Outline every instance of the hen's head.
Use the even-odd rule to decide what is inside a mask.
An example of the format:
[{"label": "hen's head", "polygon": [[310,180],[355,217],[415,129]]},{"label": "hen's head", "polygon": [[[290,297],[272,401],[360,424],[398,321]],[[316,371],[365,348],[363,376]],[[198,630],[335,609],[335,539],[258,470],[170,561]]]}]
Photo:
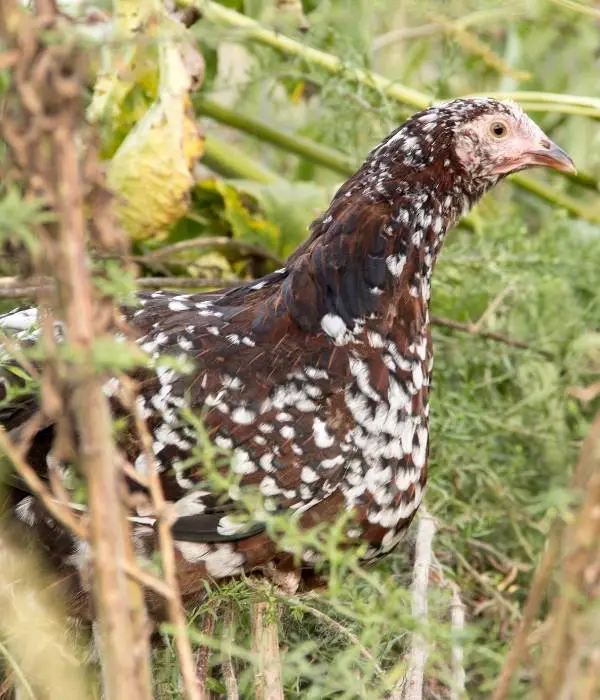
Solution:
[{"label": "hen's head", "polygon": [[540,128],[516,104],[488,98],[459,99],[432,107],[415,115],[388,136],[370,155],[365,165],[380,193],[388,189],[386,180],[402,182],[407,176],[425,182],[429,172],[437,180],[449,173],[461,177],[464,185],[472,184],[475,189],[485,188],[507,174],[534,166],[543,166],[574,173],[575,168],[569,156],[548,138]]},{"label": "hen's head", "polygon": [[[474,177],[499,176],[534,166],[546,166],[560,171],[575,172],[574,164],[568,155],[548,138],[542,130],[515,103],[505,103],[489,100],[478,115],[467,119],[462,123],[456,124],[454,136],[454,149],[457,157],[464,169]],[[463,101],[456,101],[447,106],[452,109],[452,105]]]}]

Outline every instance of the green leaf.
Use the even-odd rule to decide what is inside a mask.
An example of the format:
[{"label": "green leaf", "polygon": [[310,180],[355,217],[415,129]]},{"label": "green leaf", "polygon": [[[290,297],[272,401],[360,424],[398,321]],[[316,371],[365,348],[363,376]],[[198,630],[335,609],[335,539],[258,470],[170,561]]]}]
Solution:
[{"label": "green leaf", "polygon": [[315,217],[321,213],[326,208],[332,192],[327,188],[314,183],[281,181],[271,184],[266,184],[247,181],[233,181],[240,190],[252,196],[261,208],[265,216],[278,230],[278,244],[276,252],[279,257],[286,258],[308,236],[308,227]]}]

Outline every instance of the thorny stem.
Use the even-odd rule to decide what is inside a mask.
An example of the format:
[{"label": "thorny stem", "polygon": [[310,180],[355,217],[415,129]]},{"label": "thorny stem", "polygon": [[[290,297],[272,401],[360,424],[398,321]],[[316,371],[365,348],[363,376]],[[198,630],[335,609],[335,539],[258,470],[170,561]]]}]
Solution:
[{"label": "thorny stem", "polygon": [[[115,456],[110,407],[102,389],[103,380],[94,367],[92,347],[96,337],[105,331],[110,315],[96,300],[85,248],[89,237],[86,208],[90,205],[104,233],[108,232],[110,217],[102,217],[102,206],[88,201],[88,192],[97,193],[98,182],[91,177],[94,171],[93,150],[89,149],[84,163],[81,146],[89,143],[81,128],[81,52],[71,43],[44,45],[40,32],[52,23],[60,23],[55,3],[46,1],[37,3],[38,16],[33,17],[10,1],[0,4],[0,29],[5,41],[20,52],[13,69],[13,84],[8,107],[3,116],[2,129],[17,168],[29,191],[42,192],[56,215],[56,223],[38,228],[46,266],[52,270],[57,285],[52,305],[64,323],[65,336],[79,358],[77,364],[61,367],[57,358],[49,358],[49,376],[43,396],[48,397],[52,386],[55,411],[59,410],[56,397],[66,396],[65,418],[71,421],[79,442],[74,448],[87,481],[95,609],[101,628],[104,689],[108,700],[145,700],[151,696],[148,641],[144,621],[143,593],[140,585],[130,581],[118,563],[131,558],[132,551],[125,509],[120,497],[122,480]],[[68,384],[57,379],[68,376]],[[49,321],[44,328],[53,331]]]}]

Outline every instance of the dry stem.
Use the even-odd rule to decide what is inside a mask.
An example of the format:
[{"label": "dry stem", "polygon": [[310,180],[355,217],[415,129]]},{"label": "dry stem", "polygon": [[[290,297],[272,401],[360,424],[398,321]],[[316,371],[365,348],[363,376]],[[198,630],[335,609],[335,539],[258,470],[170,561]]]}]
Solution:
[{"label": "dry stem", "polygon": [[0,447],[9,458],[17,471],[23,479],[32,493],[42,501],[49,514],[79,538],[83,540],[87,539],[87,531],[86,524],[69,509],[57,500],[32,468],[21,456],[18,449],[12,443],[2,426],[0,426]]},{"label": "dry stem", "polygon": [[257,667],[255,675],[255,700],[284,700],[282,673],[278,635],[278,622],[274,615],[272,604],[267,601],[261,601],[252,603],[251,610],[252,651],[257,656]]},{"label": "dry stem", "polygon": [[[522,618],[493,693],[492,700],[504,700],[508,695],[511,682],[519,668],[524,657],[528,639],[545,591],[549,579],[557,562],[565,526],[562,518],[557,518],[553,524],[547,542],[546,547],[533,578],[530,594],[524,609]],[[575,489],[585,489],[589,500],[594,466],[594,458],[597,442],[600,437],[600,414],[598,414],[582,447],[570,486]],[[572,598],[572,592],[566,591],[558,596],[555,605],[566,604],[565,610],[569,611],[575,602]],[[558,684],[558,675],[565,670],[560,658],[554,657],[559,669],[549,669],[547,674],[553,677]],[[566,639],[556,639],[554,649],[562,654],[566,650],[561,646],[567,644]],[[584,517],[583,506],[579,518]],[[546,681],[542,682],[549,688]]]},{"label": "dry stem", "polygon": [[222,668],[223,678],[226,690],[227,700],[239,700],[239,693],[236,675],[231,653],[231,647],[233,643],[235,634],[235,622],[234,607],[232,602],[228,602],[225,610],[225,614],[223,622],[222,641]]},{"label": "dry stem", "polygon": [[[433,555],[432,548],[436,527],[434,520],[427,511],[422,509],[418,524],[415,547],[415,560],[413,570],[412,597],[412,615],[417,625],[422,626],[426,623],[428,608],[427,597],[429,578]],[[407,676],[396,686],[390,700],[422,700],[425,668],[428,656],[428,645],[422,633],[417,629],[413,635],[408,667]]]},{"label": "dry stem", "polygon": [[[27,192],[42,197],[56,215],[56,221],[37,228],[43,254],[38,262],[55,277],[54,294],[44,297],[64,323],[65,338],[80,360],[74,364],[49,353],[42,399],[54,407],[56,420],[64,407],[63,419],[72,421],[72,431],[78,438],[75,450],[88,485],[95,607],[102,634],[104,687],[107,699],[144,700],[152,696],[141,586],[128,579],[118,562],[129,559],[132,551],[125,509],[120,499],[121,478],[112,437],[112,416],[93,359],[93,343],[105,330],[110,314],[96,299],[85,247],[92,232],[87,228],[87,210],[92,211],[101,240],[122,241],[106,208],[106,197],[94,200],[101,186],[88,133],[82,129],[82,76],[84,53],[70,41],[44,43],[46,28],[60,29],[60,20],[53,0],[37,0],[35,18],[12,0],[0,3],[0,31],[6,44],[20,54],[13,65],[11,86],[1,124],[2,135],[8,145],[16,175],[24,181]],[[52,346],[51,313],[43,327]],[[20,463],[21,469],[42,496],[40,485]],[[60,406],[60,396],[66,396],[66,406]]]},{"label": "dry stem", "polygon": [[167,600],[170,621],[173,627],[176,648],[180,667],[184,696],[189,700],[200,700],[200,694],[197,684],[193,653],[187,631],[185,612],[183,606],[177,577],[174,544],[171,532],[171,523],[168,517],[168,505],[163,493],[158,469],[152,448],[152,439],[146,424],[134,399],[133,382],[122,379],[130,408],[134,415],[136,428],[148,465],[148,484],[157,519],[158,537],[162,564],[166,583],[172,594]]},{"label": "dry stem", "polygon": [[[210,647],[206,645],[202,645],[196,654],[196,669],[197,687],[200,700],[210,700],[210,691],[206,683],[208,675],[210,654]],[[205,613],[201,630],[203,636],[208,637],[212,637],[215,626],[215,616],[211,610]]]}]

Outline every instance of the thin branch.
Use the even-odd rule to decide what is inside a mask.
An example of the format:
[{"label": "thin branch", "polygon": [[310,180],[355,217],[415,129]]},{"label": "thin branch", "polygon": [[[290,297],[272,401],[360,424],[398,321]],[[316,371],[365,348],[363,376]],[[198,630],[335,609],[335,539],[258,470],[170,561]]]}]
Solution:
[{"label": "thin branch", "polygon": [[549,359],[555,359],[554,355],[550,352],[536,347],[522,341],[512,339],[507,336],[498,333],[485,331],[478,331],[473,324],[468,324],[437,316],[431,316],[431,323],[433,325],[468,334],[496,342],[504,344],[508,346],[531,351],[541,355]]},{"label": "thin branch", "polygon": [[241,256],[246,257],[250,256],[259,258],[269,260],[281,267],[284,263],[281,259],[259,246],[223,236],[221,237],[199,237],[182,241],[166,246],[161,247],[142,256],[138,256],[133,259],[137,262],[146,263],[153,263],[164,258],[190,249],[221,248],[238,253]]},{"label": "thin branch", "polygon": [[169,602],[173,597],[173,592],[164,582],[152,575],[136,566],[133,566],[128,560],[123,560],[121,564],[124,570],[129,577],[142,585],[146,588],[155,592]]},{"label": "thin branch", "polygon": [[417,628],[413,634],[408,666],[407,676],[397,684],[391,696],[391,700],[422,700],[425,668],[428,656],[428,647],[427,642],[419,628],[424,626],[427,622],[428,606],[427,598],[429,579],[433,556],[432,551],[433,540],[436,530],[435,522],[428,512],[422,510],[418,523],[415,546],[415,558],[413,570],[412,595],[412,612]]},{"label": "thin branch", "polygon": [[[524,657],[528,638],[543,598],[546,587],[559,556],[562,536],[565,529],[565,523],[563,518],[556,518],[551,528],[550,533],[547,539],[546,546],[534,575],[528,599],[525,605],[519,627],[513,639],[512,644],[495,687],[491,700],[503,700],[508,696],[511,682],[519,667]],[[583,489],[589,477],[590,464],[596,439],[600,432],[600,412],[596,417],[581,450],[580,455],[571,482],[571,488]]]},{"label": "thin branch", "polygon": [[19,342],[14,338],[0,328],[0,342],[3,348],[5,348],[11,356],[15,358],[18,363],[30,376],[33,379],[39,380],[40,376],[38,371],[25,355]]},{"label": "thin branch", "polygon": [[33,495],[40,499],[50,515],[63,525],[71,532],[83,541],[87,539],[88,535],[86,523],[74,515],[73,511],[63,506],[53,495],[31,466],[25,460],[16,446],[12,443],[3,426],[0,426],[0,447],[9,458]]},{"label": "thin branch", "polygon": [[[478,326],[482,320],[475,324],[469,324],[437,316],[432,316],[431,321],[433,325],[468,334],[520,349],[532,351],[549,359],[555,359],[554,354],[525,342],[513,339],[505,335],[493,332],[479,330]],[[233,287],[243,283],[241,280],[231,280],[179,277],[144,277],[136,280],[138,286],[143,289],[180,288],[208,288],[223,289]],[[2,296],[6,293],[12,295],[11,282],[18,278],[9,277],[0,278],[0,298],[14,298],[12,296]],[[166,255],[186,249],[200,246],[201,238],[197,244],[187,240],[169,247],[170,249]],[[147,262],[153,262],[163,257],[161,249],[142,257]],[[213,243],[207,243],[207,247],[221,245],[221,241],[230,241],[230,239],[216,237],[212,239],[203,239]],[[264,255],[278,264],[285,264],[276,257],[266,254]],[[246,254],[254,254],[251,249],[255,246],[248,246]],[[39,291],[39,287],[31,287],[34,293]],[[43,284],[45,280],[43,278],[38,281]]]},{"label": "thin branch", "polygon": [[563,529],[563,522],[556,521],[551,530],[544,552],[536,570],[532,581],[529,596],[525,605],[520,623],[512,642],[510,650],[506,657],[499,677],[490,700],[504,700],[508,695],[512,679],[520,666],[525,655],[528,637],[544,595],[549,578],[555,566],[560,547],[560,539]]},{"label": "thin branch", "polygon": [[373,664],[373,666],[378,675],[384,675],[384,671],[370,651],[362,644],[358,636],[345,626],[322,611],[316,608],[307,605],[297,600],[293,600],[293,606],[310,614],[314,617],[324,622],[339,633],[348,638],[351,643],[356,646],[362,656],[368,661]]},{"label": "thin branch", "polygon": [[24,286],[16,286],[11,288],[0,288],[0,300],[34,299],[40,290],[40,287]]},{"label": "thin branch", "polygon": [[[545,642],[538,687],[543,698],[568,697],[564,687],[580,672],[569,673],[570,660],[577,669],[580,665],[579,658],[587,644],[587,639],[581,639],[582,624],[588,615],[593,620],[593,608],[600,592],[600,548],[598,544],[600,540],[600,413],[598,413],[582,446],[576,472],[577,477],[585,479],[581,486],[583,492],[580,506],[570,519],[561,542],[561,587],[559,593],[554,597],[549,617],[551,624]],[[583,607],[586,602],[591,606],[588,610]]]},{"label": "thin branch", "polygon": [[186,619],[181,598],[177,576],[174,543],[171,532],[171,523],[168,517],[168,505],[163,492],[158,468],[152,448],[152,438],[145,421],[135,400],[135,392],[133,382],[123,377],[122,381],[126,402],[133,414],[137,431],[148,466],[148,482],[150,494],[156,513],[159,545],[166,584],[173,594],[168,600],[169,617],[173,628],[183,687],[185,697],[189,700],[201,700],[196,680],[194,659],[189,637],[187,633]]},{"label": "thin branch", "polygon": [[483,325],[497,310],[513,288],[513,281],[511,281],[499,292],[487,307],[473,326],[473,333],[476,334],[480,333]]},{"label": "thin branch", "polygon": [[[412,596],[412,614],[418,625],[427,624],[428,603],[427,598],[430,571],[432,560],[432,548],[436,527],[435,522],[428,512],[422,512],[418,524],[415,547],[415,559],[413,571]],[[428,644],[418,629],[413,636],[412,646],[409,658],[409,667],[406,679],[404,696],[405,700],[421,700],[423,693],[423,687],[425,668],[428,656]]]},{"label": "thin branch", "polygon": [[238,286],[243,283],[243,280],[234,280],[212,279],[198,278],[176,277],[145,277],[136,280],[138,286],[144,289],[160,289],[165,288],[196,289],[208,288],[223,289]]}]

